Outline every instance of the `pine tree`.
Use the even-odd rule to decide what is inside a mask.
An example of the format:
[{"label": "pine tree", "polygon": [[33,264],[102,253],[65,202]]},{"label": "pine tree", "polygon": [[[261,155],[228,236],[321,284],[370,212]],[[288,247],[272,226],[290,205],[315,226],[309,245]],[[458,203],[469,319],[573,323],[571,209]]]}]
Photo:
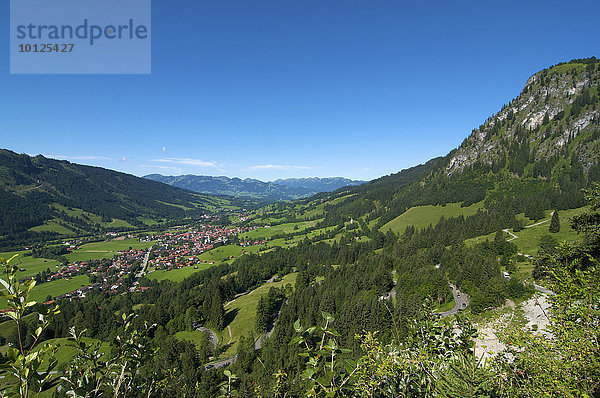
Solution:
[{"label": "pine tree", "polygon": [[267,304],[264,298],[260,297],[257,307],[255,324],[256,330],[260,333],[264,333],[267,329],[269,316],[268,311]]},{"label": "pine tree", "polygon": [[554,233],[558,233],[560,230],[560,222],[558,212],[559,211],[555,210],[552,215],[551,222],[550,220],[549,232]]},{"label": "pine tree", "polygon": [[501,253],[506,241],[505,238],[504,233],[503,231],[499,229],[495,234],[493,246],[496,253]]},{"label": "pine tree", "polygon": [[211,299],[210,306],[209,321],[212,325],[214,327],[218,330],[222,330],[223,328],[225,313],[223,306],[222,298],[218,289],[216,289]]}]

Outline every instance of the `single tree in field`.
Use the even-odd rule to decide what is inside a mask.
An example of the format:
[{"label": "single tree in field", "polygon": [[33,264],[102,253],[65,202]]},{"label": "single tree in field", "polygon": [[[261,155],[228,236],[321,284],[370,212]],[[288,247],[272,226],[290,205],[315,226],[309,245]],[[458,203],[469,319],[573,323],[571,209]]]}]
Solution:
[{"label": "single tree in field", "polygon": [[559,211],[555,210],[552,215],[552,216],[549,227],[549,232],[554,233],[558,233],[560,230],[560,222],[558,212]]}]

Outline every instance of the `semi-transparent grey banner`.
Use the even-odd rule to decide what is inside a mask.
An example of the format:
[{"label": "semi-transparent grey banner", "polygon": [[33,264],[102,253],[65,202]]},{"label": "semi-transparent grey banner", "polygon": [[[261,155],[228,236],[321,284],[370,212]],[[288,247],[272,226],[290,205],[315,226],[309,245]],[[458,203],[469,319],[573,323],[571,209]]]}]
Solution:
[{"label": "semi-transparent grey banner", "polygon": [[151,0],[10,0],[10,73],[16,74],[151,74]]}]

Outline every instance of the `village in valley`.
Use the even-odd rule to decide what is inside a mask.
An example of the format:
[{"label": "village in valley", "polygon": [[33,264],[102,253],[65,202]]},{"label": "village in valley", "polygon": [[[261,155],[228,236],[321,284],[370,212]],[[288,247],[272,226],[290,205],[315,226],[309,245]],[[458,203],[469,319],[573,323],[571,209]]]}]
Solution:
[{"label": "village in valley", "polygon": [[[233,259],[248,252],[251,247],[267,245],[267,239],[250,239],[246,237],[237,238],[242,234],[258,229],[258,226],[222,226],[209,224],[215,220],[210,219],[200,224],[174,226],[165,231],[146,233],[109,232],[104,235],[104,240],[97,239],[93,241],[82,239],[63,241],[65,255],[60,257],[63,261],[73,254],[82,259],[59,263],[32,276],[23,277],[22,281],[35,278],[37,285],[63,280],[68,280],[84,275],[89,278],[89,283],[81,286],[74,290],[55,296],[46,297],[46,304],[53,303],[56,299],[83,298],[92,289],[121,294],[126,292],[143,291],[149,288],[139,285],[139,280],[143,275],[152,278],[153,271],[167,272],[189,267],[196,270],[200,267],[205,268],[213,264]],[[246,221],[251,217],[246,214],[236,215],[238,220]],[[109,249],[119,243],[126,246],[122,249],[113,251]],[[26,257],[32,252],[23,252]],[[214,251],[222,255],[213,255]],[[23,267],[22,272],[28,271]]]}]

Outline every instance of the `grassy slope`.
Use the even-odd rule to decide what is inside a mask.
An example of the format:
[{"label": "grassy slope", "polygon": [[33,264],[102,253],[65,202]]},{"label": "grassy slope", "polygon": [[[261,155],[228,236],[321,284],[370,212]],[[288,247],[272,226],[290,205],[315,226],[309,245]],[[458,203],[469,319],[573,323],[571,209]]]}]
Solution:
[{"label": "grassy slope", "polygon": [[[58,361],[57,370],[65,369],[71,361],[77,354],[77,349],[74,343],[68,341],[67,338],[54,338],[41,343],[38,347],[48,344],[54,345],[58,347],[56,354],[56,358]],[[107,353],[110,349],[110,344],[104,341],[101,345],[101,352]],[[99,340],[90,338],[85,336],[83,339],[87,344],[97,343]]]},{"label": "grassy slope", "polygon": [[130,246],[134,249],[146,249],[151,246],[154,242],[140,242],[134,238],[130,238],[130,239],[116,240],[97,242],[85,244],[79,249],[65,256],[70,261],[82,261],[94,259],[111,258],[115,256],[117,251],[128,250]]},{"label": "grassy slope", "polygon": [[147,275],[147,278],[159,281],[166,280],[170,280],[174,282],[180,282],[194,273],[210,268],[214,264],[202,263],[197,265],[198,268],[196,269],[192,266],[182,268],[178,269],[174,269],[169,271],[165,270],[159,270],[152,272]]},{"label": "grassy slope", "polygon": [[30,276],[34,276],[40,272],[44,271],[48,268],[51,270],[55,270],[58,263],[58,261],[41,258],[34,258],[30,256],[23,256],[27,251],[22,251],[20,252],[10,252],[0,253],[0,257],[2,257],[7,259],[11,257],[15,254],[20,254],[17,258],[13,260],[14,264],[18,264],[19,268],[25,270],[17,272],[17,277],[22,278]]},{"label": "grassy slope", "polygon": [[[35,286],[31,294],[31,299],[37,301],[44,301],[49,294],[53,297],[75,290],[81,286],[85,286],[89,284],[89,278],[84,275],[80,275],[73,278],[57,280]],[[53,260],[48,260],[40,258],[24,257],[21,255],[15,260],[24,271],[19,271],[17,275],[21,277],[33,276],[47,269],[56,270],[57,261]],[[22,254],[25,252],[10,252],[8,253],[0,253],[0,257],[8,258],[17,253]],[[0,299],[0,309],[6,308],[5,302]]]},{"label": "grassy slope", "polygon": [[[79,275],[69,279],[62,279],[37,285],[33,289],[30,295],[30,300],[41,302],[44,302],[48,295],[55,297],[75,290],[83,286],[89,285],[89,278],[85,275]],[[0,309],[4,309],[7,308],[5,300],[0,298]]]},{"label": "grassy slope", "polygon": [[[589,207],[582,207],[582,208],[559,211],[559,217],[561,226],[561,230],[557,233],[551,233],[548,231],[551,215],[551,211],[546,211],[546,218],[537,222],[533,222],[523,217],[526,221],[526,225],[533,225],[543,221],[543,223],[515,232],[511,229],[508,230],[519,237],[510,241],[518,247],[518,252],[530,255],[534,255],[537,253],[541,237],[548,234],[554,237],[557,241],[580,242],[583,240],[583,236],[578,234],[570,226],[570,221],[572,217],[581,213],[589,210]],[[524,261],[517,262],[517,272],[522,279],[531,279],[534,266],[533,262],[528,259],[524,259]],[[469,247],[486,240],[493,241],[495,233],[490,234],[466,240],[465,242]],[[511,239],[508,235],[506,239]]]},{"label": "grassy slope", "polygon": [[[85,275],[79,275],[69,279],[61,279],[41,284],[34,287],[30,295],[30,300],[41,302],[44,302],[48,295],[55,297],[75,290],[83,286],[89,285],[89,278]],[[6,309],[6,303],[4,299],[0,299],[0,309]]]},{"label": "grassy slope", "polygon": [[[266,295],[271,287],[280,287],[289,284],[295,285],[297,274],[293,273],[285,276],[281,282],[266,283],[248,294],[240,297],[228,303],[225,307],[227,313],[226,319],[234,314],[235,316],[225,329],[218,333],[219,340],[222,346],[230,344],[223,354],[224,357],[233,355],[236,351],[235,344],[243,334],[248,336],[251,330],[254,330],[256,310],[260,297]],[[229,336],[229,328],[231,331],[231,339]],[[255,337],[259,337],[255,331]]]},{"label": "grassy slope", "polygon": [[74,231],[63,226],[59,224],[55,221],[50,220],[41,225],[30,228],[29,230],[35,232],[55,232],[65,236],[74,235],[75,233]]},{"label": "grassy slope", "polygon": [[[71,208],[55,203],[52,207],[67,214],[69,216],[79,218],[87,222],[92,222],[103,227],[112,228],[117,228],[121,227],[135,229],[135,227],[126,221],[118,219],[114,219],[111,221],[102,221],[102,217],[96,214],[88,212],[78,208]],[[44,231],[55,232],[65,235],[73,235],[80,229],[72,225],[71,223],[60,218],[55,218],[47,221],[44,224],[30,228],[30,231],[40,232]],[[63,225],[59,225],[58,221],[68,225],[69,229]]]},{"label": "grassy slope", "polygon": [[224,245],[226,246],[221,246],[200,254],[197,258],[201,260],[219,262],[226,260],[230,258],[230,256],[237,257],[241,255],[244,249],[238,245]]},{"label": "grassy slope", "polygon": [[[266,228],[259,228],[255,230],[239,235],[239,239],[253,239],[259,237],[269,238],[270,237],[277,234],[281,234],[297,232],[315,226],[318,221],[303,221],[296,223],[286,223],[273,226]],[[298,227],[296,230],[293,228]]]},{"label": "grassy slope", "polygon": [[[564,240],[570,242],[582,242],[583,236],[577,234],[570,226],[570,222],[571,218],[589,209],[587,206],[582,208],[559,211],[559,216],[561,227],[560,232],[552,234],[548,231],[549,223],[551,216],[551,211],[546,211],[546,218],[537,222],[546,221],[543,223],[529,228],[525,228],[519,232],[515,232],[511,229],[508,230],[519,237],[511,241],[517,246],[520,253],[532,255],[536,254],[541,237],[546,234],[550,234],[559,241]],[[465,243],[470,246],[486,240],[493,241],[495,233],[466,240]],[[530,221],[527,225],[538,224]]]},{"label": "grassy slope", "polygon": [[175,333],[175,337],[180,340],[186,340],[190,341],[198,347],[200,347],[205,343],[206,339],[206,332],[197,330],[191,331],[182,331]]},{"label": "grassy slope", "polygon": [[395,234],[403,233],[408,226],[413,225],[418,228],[425,228],[431,225],[435,225],[443,215],[445,218],[456,217],[461,215],[466,216],[474,214],[483,207],[483,202],[479,202],[467,207],[461,207],[459,203],[453,203],[443,206],[439,205],[433,206],[432,205],[412,207],[402,214],[384,225],[381,229],[382,232],[387,232],[390,228]]}]

